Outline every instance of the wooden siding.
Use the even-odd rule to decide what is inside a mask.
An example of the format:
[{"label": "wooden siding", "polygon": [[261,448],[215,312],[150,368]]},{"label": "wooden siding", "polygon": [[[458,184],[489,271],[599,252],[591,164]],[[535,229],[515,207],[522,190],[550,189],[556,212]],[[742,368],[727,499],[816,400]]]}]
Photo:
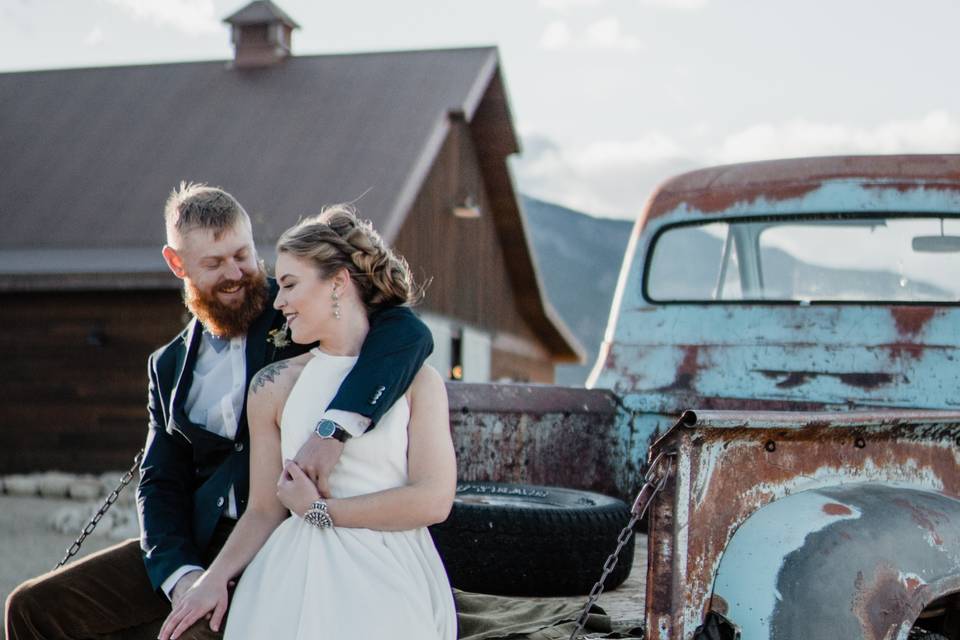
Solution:
[{"label": "wooden siding", "polygon": [[52,469],[89,472],[127,468],[146,438],[147,358],[152,351],[169,341],[184,325],[186,317],[179,290],[152,291],[23,293],[0,295],[0,348],[5,355],[0,364],[0,474]]},{"label": "wooden siding", "polygon": [[555,382],[555,372],[553,363],[547,360],[525,356],[514,352],[493,348],[491,355],[491,381],[508,380],[519,382],[551,384]]},{"label": "wooden siding", "polygon": [[[422,308],[489,332],[494,340],[501,334],[509,336],[508,343],[523,344],[523,354],[511,358],[508,351],[496,349],[492,352],[491,377],[495,380],[506,377],[526,381],[553,382],[553,363],[549,354],[518,310],[517,298],[503,251],[503,242],[494,219],[499,213],[494,211],[480,168],[475,147],[468,126],[461,120],[455,119],[437,158],[393,244],[408,261],[418,281],[430,281]],[[452,213],[453,207],[469,195],[480,205],[481,215],[478,219],[458,219]]]}]

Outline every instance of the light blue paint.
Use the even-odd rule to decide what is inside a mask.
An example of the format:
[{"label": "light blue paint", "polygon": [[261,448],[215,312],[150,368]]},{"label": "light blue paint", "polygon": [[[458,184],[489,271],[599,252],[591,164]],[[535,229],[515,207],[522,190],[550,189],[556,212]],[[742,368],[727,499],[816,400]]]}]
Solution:
[{"label": "light blue paint", "polygon": [[771,409],[821,405],[823,409],[884,408],[956,409],[960,404],[960,307],[941,305],[915,334],[898,326],[891,305],[652,304],[642,296],[643,268],[654,235],[666,225],[692,221],[705,222],[754,215],[806,215],[818,213],[938,213],[960,215],[960,191],[937,188],[937,182],[916,181],[917,187],[902,191],[889,185],[898,180],[830,180],[803,196],[781,200],[762,198],[737,203],[722,212],[703,213],[683,205],[635,229],[618,285],[604,347],[588,386],[613,389],[631,415],[620,423],[621,452],[645,461],[650,438],[672,426],[683,410],[711,407],[735,408],[740,401],[763,402]]},{"label": "light blue paint", "polygon": [[837,521],[857,519],[862,514],[854,507],[848,506],[852,514],[840,516],[824,514],[824,505],[837,501],[815,491],[805,491],[768,505],[755,513],[731,540],[724,552],[714,585],[714,593],[721,595],[728,604],[726,617],[740,626],[743,639],[769,639],[771,618],[780,596],[777,590],[777,581],[785,556],[802,547],[808,536]]}]

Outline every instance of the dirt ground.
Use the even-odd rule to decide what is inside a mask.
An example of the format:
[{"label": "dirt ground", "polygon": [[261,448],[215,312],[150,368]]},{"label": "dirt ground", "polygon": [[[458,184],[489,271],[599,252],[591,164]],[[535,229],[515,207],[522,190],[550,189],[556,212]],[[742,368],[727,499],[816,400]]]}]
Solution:
[{"label": "dirt ground", "polygon": [[[57,564],[79,532],[68,534],[57,532],[48,521],[61,509],[78,505],[75,500],[49,498],[0,495],[0,597],[5,601],[8,594],[22,581],[50,570]],[[82,547],[81,556],[117,542],[95,532]]]}]

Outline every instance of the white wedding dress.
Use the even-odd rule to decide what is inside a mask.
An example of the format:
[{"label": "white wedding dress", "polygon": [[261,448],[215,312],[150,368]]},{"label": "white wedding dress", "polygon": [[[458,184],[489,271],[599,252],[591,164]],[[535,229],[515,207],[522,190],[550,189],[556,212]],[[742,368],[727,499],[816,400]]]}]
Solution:
[{"label": "white wedding dress", "polygon": [[[426,527],[402,532],[337,527],[319,530],[294,514],[280,524],[246,569],[231,600],[224,640],[306,639],[333,640],[388,638],[392,640],[455,640],[457,630],[453,596],[444,568]],[[407,482],[407,429],[410,408],[404,396],[384,415],[373,430],[346,443],[341,458],[330,477],[330,493],[339,499],[402,486]],[[356,357],[337,357],[313,348],[313,359],[308,362],[286,401],[281,420],[281,447],[284,458],[293,459],[356,361]]]}]

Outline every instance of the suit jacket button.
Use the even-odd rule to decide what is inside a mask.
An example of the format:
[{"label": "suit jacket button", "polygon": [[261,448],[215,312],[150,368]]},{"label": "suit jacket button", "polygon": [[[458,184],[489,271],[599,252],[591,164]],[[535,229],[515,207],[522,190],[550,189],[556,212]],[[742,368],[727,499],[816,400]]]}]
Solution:
[{"label": "suit jacket button", "polygon": [[237,452],[242,452],[244,448],[244,446],[242,442],[236,442],[234,446],[234,450]]},{"label": "suit jacket button", "polygon": [[218,507],[222,507],[224,505],[225,501],[225,500],[222,496],[217,499],[217,505]]}]

